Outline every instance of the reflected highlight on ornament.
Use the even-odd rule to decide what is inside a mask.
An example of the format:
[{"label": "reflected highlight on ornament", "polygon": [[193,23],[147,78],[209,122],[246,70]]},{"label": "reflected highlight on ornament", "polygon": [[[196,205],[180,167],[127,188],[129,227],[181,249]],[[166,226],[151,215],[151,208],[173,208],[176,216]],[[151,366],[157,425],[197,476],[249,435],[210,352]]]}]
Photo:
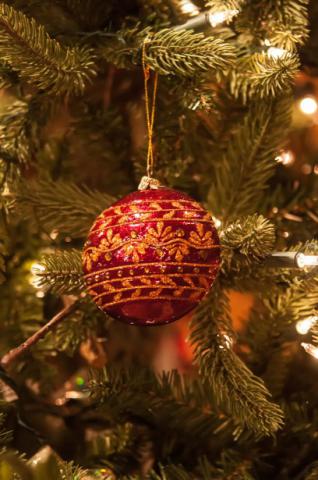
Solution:
[{"label": "reflected highlight on ornament", "polygon": [[293,164],[295,160],[295,156],[293,152],[290,150],[284,150],[280,152],[280,154],[274,159],[278,162],[276,163],[280,163],[285,166],[288,166]]},{"label": "reflected highlight on ornament", "polygon": [[318,320],[318,316],[310,316],[306,318],[301,320],[296,323],[296,329],[298,333],[302,335],[306,335],[310,330],[317,322]]},{"label": "reflected highlight on ornament", "polygon": [[315,113],[317,112],[318,106],[317,102],[315,98],[311,96],[307,96],[303,98],[302,98],[300,102],[299,103],[299,108],[303,114],[311,116],[310,115],[316,114]]},{"label": "reflected highlight on ornament", "polygon": [[318,359],[318,348],[311,344],[302,342],[301,345],[307,353],[317,359]]},{"label": "reflected highlight on ornament", "polygon": [[212,13],[211,12],[208,16],[210,25],[213,27],[215,27],[220,24],[222,23],[230,20],[239,13],[239,10],[233,9],[232,10],[228,10]]}]

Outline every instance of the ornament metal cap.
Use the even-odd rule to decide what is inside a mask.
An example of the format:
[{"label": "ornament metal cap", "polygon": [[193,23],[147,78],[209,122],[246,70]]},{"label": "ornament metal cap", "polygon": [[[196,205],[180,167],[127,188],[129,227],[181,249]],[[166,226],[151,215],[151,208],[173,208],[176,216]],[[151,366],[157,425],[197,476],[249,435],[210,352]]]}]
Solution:
[{"label": "ornament metal cap", "polygon": [[157,189],[161,187],[162,186],[160,182],[158,180],[148,176],[143,176],[141,179],[140,184],[139,182],[138,190],[155,189]]}]

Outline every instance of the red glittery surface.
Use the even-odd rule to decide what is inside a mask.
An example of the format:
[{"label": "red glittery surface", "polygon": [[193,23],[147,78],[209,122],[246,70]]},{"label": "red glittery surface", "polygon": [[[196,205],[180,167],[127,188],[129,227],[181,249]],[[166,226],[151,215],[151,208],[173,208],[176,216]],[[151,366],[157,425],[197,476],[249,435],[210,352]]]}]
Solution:
[{"label": "red glittery surface", "polygon": [[185,194],[168,188],[160,188],[155,190],[144,190],[131,193],[106,210],[97,218],[90,231],[83,253],[83,267],[88,290],[99,307],[110,315],[129,324],[148,325],[157,325],[171,322],[183,316],[197,306],[212,286],[220,266],[220,247],[218,235],[210,215],[200,205]]}]

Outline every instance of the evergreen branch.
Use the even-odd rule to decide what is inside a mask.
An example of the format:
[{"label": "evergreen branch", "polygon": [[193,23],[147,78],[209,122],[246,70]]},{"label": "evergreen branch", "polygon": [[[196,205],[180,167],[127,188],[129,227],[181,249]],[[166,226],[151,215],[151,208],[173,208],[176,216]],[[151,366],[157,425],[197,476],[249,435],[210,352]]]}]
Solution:
[{"label": "evergreen branch", "polygon": [[148,28],[138,32],[137,28],[119,31],[116,39],[112,40],[100,47],[100,53],[104,58],[118,66],[128,68],[133,64],[140,64],[141,60],[141,53],[143,44],[146,38],[147,40],[145,60],[148,65],[162,75],[178,75],[182,77],[190,77],[195,74],[197,75],[212,70],[225,70],[233,63],[235,56],[234,48],[231,44],[223,42],[222,40],[210,36],[206,37],[201,33],[195,33],[185,30],[164,29],[152,34]]},{"label": "evergreen branch", "polygon": [[241,125],[238,125],[230,141],[226,140],[228,145],[222,160],[215,168],[214,179],[208,195],[208,200],[211,210],[218,218],[222,218],[225,223],[238,217],[251,213],[255,211],[270,178],[273,174],[276,167],[275,158],[279,149],[283,144],[290,122],[290,109],[291,101],[288,97],[283,99],[264,103],[252,104]]},{"label": "evergreen branch", "polygon": [[81,467],[77,466],[72,462],[59,462],[59,469],[60,479],[56,479],[59,480],[94,480],[94,478],[89,476],[89,471]]},{"label": "evergreen branch", "polygon": [[53,254],[45,254],[40,261],[41,268],[35,271],[37,286],[46,288],[57,294],[68,293],[77,293],[84,289],[84,281],[82,269],[82,255],[80,251],[74,249],[67,251],[58,251]]},{"label": "evergreen branch", "polygon": [[0,53],[2,60],[9,64],[13,69],[19,72],[22,78],[39,88],[53,94],[78,94],[82,93],[86,85],[96,74],[96,68],[91,51],[85,47],[65,47],[55,40],[49,37],[43,26],[39,25],[33,18],[29,18],[21,12],[4,3],[0,3]]},{"label": "evergreen branch", "polygon": [[[312,343],[316,346],[318,346],[318,327],[317,323],[315,323],[310,330]],[[317,310],[316,310],[312,313],[315,315],[317,315]]]},{"label": "evergreen branch", "polygon": [[0,363],[2,367],[6,368],[13,362],[17,360],[20,356],[24,354],[34,345],[40,340],[59,323],[66,317],[75,310],[78,306],[77,302],[73,300],[73,302],[66,306],[49,321],[30,337],[19,346],[11,350],[1,358]]},{"label": "evergreen branch", "polygon": [[125,370],[112,367],[108,367],[102,373],[98,372],[92,380],[90,388],[94,399],[98,400],[102,409],[109,413],[115,423],[119,417],[128,419],[140,418],[160,431],[159,435],[164,436],[168,444],[173,445],[174,439],[181,443],[185,442],[183,446],[183,453],[186,459],[187,453],[187,437],[196,438],[197,443],[207,447],[207,441],[213,431],[222,424],[222,420],[218,418],[211,412],[204,393],[204,387],[200,383],[180,376],[176,371],[164,373],[157,377],[153,371],[143,368]]},{"label": "evergreen branch", "polygon": [[16,101],[9,105],[0,115],[0,139],[2,152],[0,154],[6,161],[10,162],[9,157],[20,165],[29,163],[35,159],[40,146],[41,131],[47,123],[56,109],[57,105],[56,101],[40,92],[27,101]]},{"label": "evergreen branch", "polygon": [[0,62],[0,87],[1,89],[11,87],[18,84],[19,82],[19,77],[17,73],[9,65],[4,62]]},{"label": "evergreen branch", "polygon": [[279,348],[273,351],[269,359],[263,378],[270,391],[274,398],[280,397],[282,393],[287,379],[289,374],[289,369],[293,356],[295,348],[289,343],[283,345]]},{"label": "evergreen branch", "polygon": [[85,301],[81,302],[81,308],[75,311],[61,322],[57,326],[47,337],[45,343],[42,340],[41,347],[42,351],[54,349],[59,352],[63,352],[72,358],[81,344],[88,340],[92,343],[92,339],[98,330],[101,323],[105,329],[111,321],[105,314],[104,312],[98,310],[96,306],[92,300],[86,298]]},{"label": "evergreen branch", "polygon": [[153,69],[164,75],[168,75],[173,74],[187,77],[212,70],[225,70],[230,66],[234,59],[234,48],[230,45],[217,38],[207,37],[200,33],[194,33],[191,31],[176,31],[169,29],[164,29],[152,35],[147,43],[145,59],[147,64]]},{"label": "evergreen branch", "polygon": [[2,412],[0,412],[0,447],[2,448],[4,447],[11,442],[12,438],[12,431],[8,430],[7,429],[5,426],[6,415]]},{"label": "evergreen branch", "polygon": [[297,45],[303,45],[307,38],[309,33],[308,28],[308,8],[309,0],[284,0],[283,2],[275,0],[270,0],[264,3],[264,8],[263,15],[269,19],[268,26],[268,34],[271,44],[289,51],[296,50]]},{"label": "evergreen branch", "polygon": [[232,415],[236,421],[254,432],[259,436],[266,435],[271,435],[279,429],[282,425],[283,414],[279,406],[267,400],[270,395],[261,379],[255,376],[240,359],[231,348],[232,340],[228,307],[228,302],[224,294],[220,296],[220,291],[214,287],[213,292],[206,301],[201,304],[192,323],[191,340],[195,350],[195,360],[199,367],[200,374],[210,387],[211,391],[219,405]]},{"label": "evergreen branch", "polygon": [[259,263],[272,253],[275,242],[275,226],[261,215],[254,214],[244,218],[237,220],[228,226],[220,235],[222,245],[229,248],[229,252],[225,250],[223,259],[225,263],[227,271],[234,270],[241,271],[242,266],[248,266],[257,263]]},{"label": "evergreen branch", "polygon": [[43,179],[36,182],[25,183],[21,183],[16,192],[13,192],[13,206],[19,207],[19,212],[22,212],[29,217],[35,214],[37,219],[43,227],[50,230],[56,229],[61,233],[69,233],[73,238],[85,236],[97,215],[115,201],[114,197],[100,192],[92,191],[85,187],[79,187],[73,183],[61,181],[43,180]]},{"label": "evergreen branch", "polygon": [[[257,292],[263,294],[274,289],[290,288],[296,281],[309,281],[312,275],[309,275],[306,269],[273,267],[270,262],[271,257],[268,257],[260,263],[256,261],[251,263],[244,261],[244,257],[233,255],[225,250],[223,253],[223,267],[225,275],[222,278],[223,285],[226,285],[226,288],[233,288],[238,291],[245,292]],[[318,247],[317,242],[312,241],[289,246],[291,247],[285,251],[295,252],[302,252],[309,255],[311,254],[315,255]]]},{"label": "evergreen branch", "polygon": [[234,450],[228,451],[222,452],[222,457],[217,466],[212,465],[206,457],[199,458],[198,464],[190,471],[185,466],[178,464],[171,464],[159,465],[159,474],[150,471],[149,480],[209,480],[213,479],[226,480],[254,480],[254,478],[250,472],[252,465],[250,460],[240,458]]},{"label": "evergreen branch", "polygon": [[313,463],[310,468],[310,471],[306,477],[304,477],[304,480],[316,480],[318,477],[318,463],[317,461]]},{"label": "evergreen branch", "polygon": [[269,357],[273,348],[277,348],[278,340],[280,345],[289,339],[288,327],[293,325],[299,320],[315,314],[317,302],[318,288],[318,284],[317,279],[313,278],[296,279],[289,284],[288,288],[277,288],[270,292],[269,298],[258,298],[258,308],[253,309],[250,317],[247,340],[254,351],[263,356],[265,351]]},{"label": "evergreen branch", "polygon": [[273,58],[266,52],[264,53],[256,53],[246,56],[239,60],[235,68],[230,71],[230,89],[232,94],[237,98],[241,97],[244,104],[249,99],[256,97],[260,99],[277,96],[283,92],[290,90],[294,80],[295,74],[299,67],[299,61],[297,56],[288,52],[280,58]]},{"label": "evergreen branch", "polygon": [[[0,465],[6,464],[10,466],[9,472],[6,473],[9,473],[10,477],[23,478],[23,480],[34,480],[31,468],[27,464],[25,460],[22,456],[17,454],[15,451],[8,450],[4,450],[0,452]],[[8,476],[5,472],[5,474],[8,479]]]},{"label": "evergreen branch", "polygon": [[140,0],[141,6],[141,11],[142,15],[146,18],[148,22],[159,26],[157,27],[162,27],[162,25],[169,25],[182,22],[186,20],[187,16],[182,10],[182,0],[171,0],[167,1],[163,0],[153,0],[150,2],[147,0]]}]

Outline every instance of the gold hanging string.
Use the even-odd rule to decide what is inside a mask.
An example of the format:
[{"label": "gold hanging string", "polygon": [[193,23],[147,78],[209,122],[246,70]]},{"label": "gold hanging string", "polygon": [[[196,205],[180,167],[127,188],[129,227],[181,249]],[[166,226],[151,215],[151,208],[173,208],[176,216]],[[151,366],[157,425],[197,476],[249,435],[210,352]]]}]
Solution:
[{"label": "gold hanging string", "polygon": [[154,78],[152,100],[150,109],[149,87],[150,73],[150,67],[146,63],[146,44],[150,42],[148,36],[144,41],[142,51],[142,62],[144,77],[145,106],[147,127],[148,142],[147,159],[147,176],[152,178],[154,166],[153,141],[153,132],[155,113],[156,100],[158,81],[158,74],[159,73],[155,72]]}]

